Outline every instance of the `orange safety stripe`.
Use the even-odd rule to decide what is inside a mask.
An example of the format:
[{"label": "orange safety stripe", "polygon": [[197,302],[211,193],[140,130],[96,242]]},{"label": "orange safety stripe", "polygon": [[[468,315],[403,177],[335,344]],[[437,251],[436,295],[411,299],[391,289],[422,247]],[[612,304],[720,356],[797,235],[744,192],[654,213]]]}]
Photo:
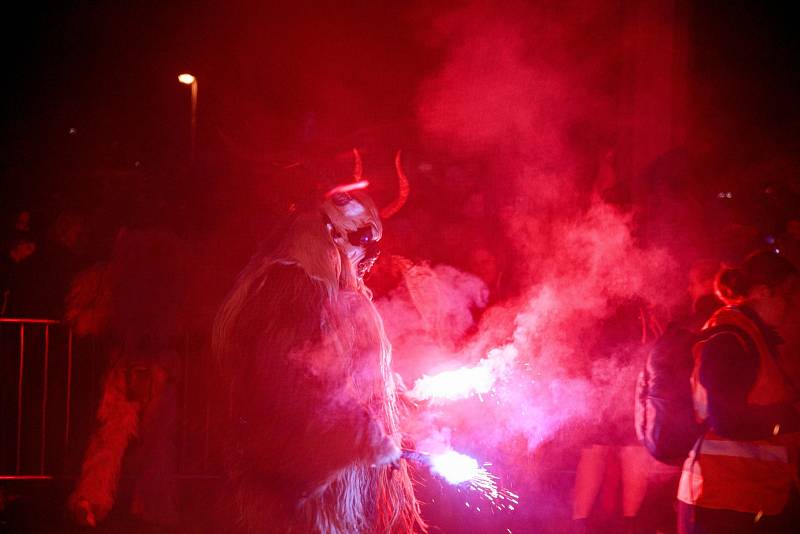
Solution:
[{"label": "orange safety stripe", "polygon": [[708,508],[736,510],[742,512],[756,513],[760,511],[767,515],[779,514],[788,500],[791,487],[794,483],[793,466],[789,463],[775,462],[734,456],[708,455],[701,453],[698,458],[690,456],[684,464],[677,497],[680,501]]}]

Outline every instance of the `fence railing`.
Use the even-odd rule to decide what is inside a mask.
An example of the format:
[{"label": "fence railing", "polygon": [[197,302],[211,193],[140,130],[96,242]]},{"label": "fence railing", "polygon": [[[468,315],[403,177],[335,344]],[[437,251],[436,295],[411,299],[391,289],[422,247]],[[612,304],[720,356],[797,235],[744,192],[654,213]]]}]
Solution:
[{"label": "fence railing", "polygon": [[[0,471],[0,479],[49,479],[53,476],[46,474],[45,464],[48,439],[48,406],[50,390],[51,352],[51,333],[56,328],[66,329],[63,349],[65,374],[60,378],[65,386],[66,397],[63,408],[63,447],[68,448],[70,437],[72,362],[72,331],[56,320],[25,318],[0,318],[1,339],[0,349],[4,374],[2,389],[8,392],[10,386],[15,386],[16,410],[8,410],[9,406],[2,407],[7,416],[2,419],[8,423],[10,412],[15,414],[14,430],[9,432],[8,424],[4,424],[3,435],[14,435],[12,460],[13,470],[6,464]],[[32,432],[27,432],[31,426],[38,426],[39,432],[38,442],[35,446],[38,451],[38,467],[26,471],[22,466],[23,436],[30,436]],[[26,377],[35,368],[39,375],[39,394],[37,415],[25,409],[27,403],[33,401],[36,390],[27,391]],[[38,425],[26,425],[26,415],[29,423],[36,417]],[[15,362],[17,372],[13,374],[8,372]],[[10,446],[7,439],[4,444],[7,453]],[[4,404],[8,404],[10,395],[6,394]],[[31,350],[31,341],[38,345]],[[15,374],[13,383],[9,378]],[[31,361],[38,356],[39,361]]]},{"label": "fence railing", "polygon": [[[77,475],[88,438],[96,425],[96,412],[102,392],[102,378],[109,365],[109,345],[105,339],[74,339],[71,327],[57,320],[0,317],[0,480],[46,480]],[[208,344],[204,337],[187,334],[180,349],[174,370],[176,425],[174,437],[177,446],[176,475],[182,478],[204,478],[217,476],[218,472],[212,444],[213,420],[219,415],[209,392],[218,387],[209,371]]]}]

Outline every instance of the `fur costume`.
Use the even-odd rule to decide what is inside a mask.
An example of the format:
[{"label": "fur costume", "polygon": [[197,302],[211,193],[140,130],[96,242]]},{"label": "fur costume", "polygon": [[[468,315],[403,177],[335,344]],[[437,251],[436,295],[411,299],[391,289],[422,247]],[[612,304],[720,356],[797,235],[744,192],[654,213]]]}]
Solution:
[{"label": "fur costume", "polygon": [[296,215],[274,249],[256,255],[245,269],[217,315],[213,341],[221,372],[230,385],[231,424],[227,457],[232,519],[243,532],[353,534],[425,531],[406,462],[400,458],[396,386],[390,367],[391,349],[363,278],[375,258],[382,228],[377,208],[363,191],[342,192],[339,187],[320,204]]},{"label": "fur costume", "polygon": [[75,278],[67,302],[67,318],[78,335],[108,336],[112,347],[98,410],[96,428],[90,438],[76,486],[69,498],[68,506],[76,522],[93,526],[108,515],[115,503],[123,464],[129,466],[135,481],[131,490],[130,512],[149,523],[174,524],[178,521],[175,469],[176,394],[173,379],[178,355],[174,348],[179,327],[183,272],[180,266],[188,263],[188,252],[173,234],[159,230],[123,230],[117,235],[111,259],[86,270]]}]

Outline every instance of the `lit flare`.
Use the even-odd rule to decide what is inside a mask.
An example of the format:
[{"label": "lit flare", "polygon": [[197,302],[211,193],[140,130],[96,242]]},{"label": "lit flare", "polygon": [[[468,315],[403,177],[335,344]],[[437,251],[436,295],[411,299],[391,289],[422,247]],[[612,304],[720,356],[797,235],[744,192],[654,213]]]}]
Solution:
[{"label": "lit flare", "polygon": [[[415,451],[403,451],[403,457],[428,466],[432,472],[438,475],[451,485],[465,487],[475,492],[495,509],[513,511],[519,503],[519,495],[508,489],[500,488],[497,483],[498,477],[485,468],[491,464],[480,465],[476,459],[450,449],[443,452],[429,455]],[[480,511],[480,506],[475,506],[476,511]],[[469,502],[464,503],[469,507]]]},{"label": "lit flare", "polygon": [[411,398],[417,400],[428,400],[434,403],[443,403],[467,398],[475,394],[479,395],[488,393],[505,373],[511,363],[517,358],[518,351],[512,344],[504,347],[492,349],[476,366],[466,366],[453,370],[446,371],[433,375],[424,375],[415,381],[414,387],[408,393]]}]

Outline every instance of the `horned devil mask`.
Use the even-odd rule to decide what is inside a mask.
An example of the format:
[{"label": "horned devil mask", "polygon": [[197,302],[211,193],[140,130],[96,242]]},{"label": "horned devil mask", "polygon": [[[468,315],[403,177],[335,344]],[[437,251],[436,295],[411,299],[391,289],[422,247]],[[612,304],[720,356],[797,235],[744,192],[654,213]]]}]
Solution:
[{"label": "horned devil mask", "polygon": [[367,274],[379,255],[379,249],[378,242],[382,235],[382,227],[380,219],[374,205],[369,197],[359,192],[350,193],[336,192],[327,198],[322,207],[323,213],[326,218],[326,226],[334,243],[355,270],[358,278],[362,278]]},{"label": "horned devil mask", "polygon": [[380,254],[378,243],[382,236],[381,217],[388,218],[395,214],[405,202],[409,191],[408,181],[400,163],[400,151],[396,154],[395,164],[399,181],[399,193],[397,199],[390,205],[379,211],[369,196],[362,191],[370,184],[363,178],[361,157],[357,149],[353,149],[355,163],[352,183],[335,187],[327,193],[322,209],[328,231],[333,242],[352,267],[357,277],[361,280],[369,272]]}]

